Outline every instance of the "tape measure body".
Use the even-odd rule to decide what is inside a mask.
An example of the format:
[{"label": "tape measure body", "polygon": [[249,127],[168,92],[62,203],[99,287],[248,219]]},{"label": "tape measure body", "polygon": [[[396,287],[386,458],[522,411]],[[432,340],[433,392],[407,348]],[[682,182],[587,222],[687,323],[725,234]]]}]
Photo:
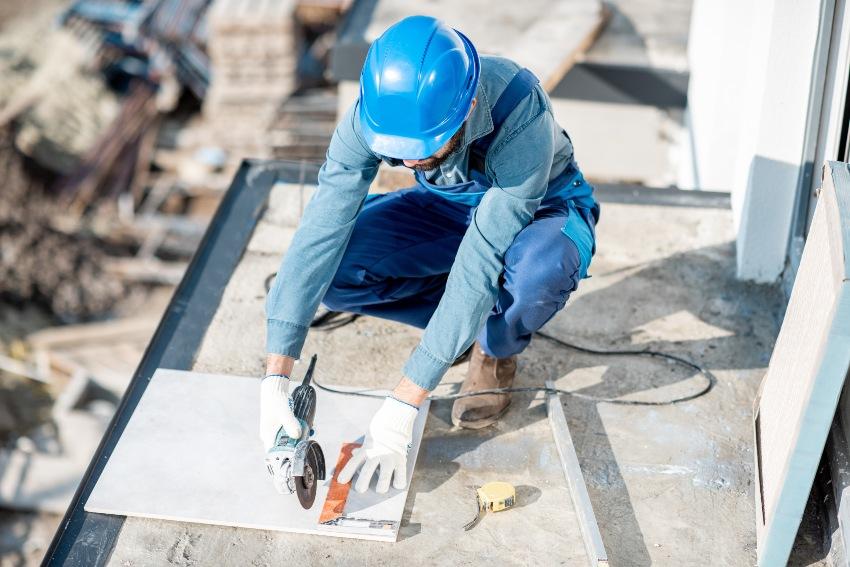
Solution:
[{"label": "tape measure body", "polygon": [[496,481],[488,483],[478,488],[477,493],[480,507],[484,508],[489,511],[496,512],[504,510],[514,506],[516,499],[516,492],[514,486],[508,483]]}]

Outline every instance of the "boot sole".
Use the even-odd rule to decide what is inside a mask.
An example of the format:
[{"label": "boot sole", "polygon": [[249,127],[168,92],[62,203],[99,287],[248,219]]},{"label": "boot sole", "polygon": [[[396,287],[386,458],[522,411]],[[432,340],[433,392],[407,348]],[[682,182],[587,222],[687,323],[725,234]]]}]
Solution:
[{"label": "boot sole", "polygon": [[498,413],[488,417],[472,421],[457,419],[453,414],[451,418],[454,425],[465,429],[471,429],[475,430],[484,428],[493,425],[503,417],[510,407],[511,403],[510,400],[507,405],[501,410]]}]

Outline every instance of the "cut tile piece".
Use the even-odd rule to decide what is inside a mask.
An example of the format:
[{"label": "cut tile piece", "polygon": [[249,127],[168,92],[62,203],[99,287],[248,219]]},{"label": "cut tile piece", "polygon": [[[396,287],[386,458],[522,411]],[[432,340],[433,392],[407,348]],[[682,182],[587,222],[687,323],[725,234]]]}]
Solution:
[{"label": "cut tile piece", "polygon": [[783,565],[787,563],[850,364],[850,182],[850,165],[829,161],[824,167],[823,184],[781,329],[755,405],[754,430],[755,434],[756,508],[759,565]]},{"label": "cut tile piece", "polygon": [[[319,519],[342,444],[359,441],[382,400],[378,398],[355,397],[318,391],[314,438],[322,447],[328,468],[325,481],[321,481],[313,508],[303,511],[296,496],[276,493],[264,464],[264,454],[257,434],[259,399],[258,379],[160,369],[155,373],[84,508],[92,512],[365,539],[396,541],[408,490],[391,489],[387,495],[377,495],[372,489],[361,495],[352,491],[345,507],[344,521],[334,525],[320,525]],[[427,401],[416,420],[408,470],[408,484],[412,476],[428,410]]]}]

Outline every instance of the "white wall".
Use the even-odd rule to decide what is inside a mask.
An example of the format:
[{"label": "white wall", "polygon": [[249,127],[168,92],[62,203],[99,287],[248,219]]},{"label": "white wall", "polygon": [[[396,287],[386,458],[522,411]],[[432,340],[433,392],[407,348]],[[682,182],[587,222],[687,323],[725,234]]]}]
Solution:
[{"label": "white wall", "polygon": [[[756,153],[762,102],[765,96],[765,91],[773,16],[773,0],[755,0],[748,22],[750,27],[747,50],[742,52],[742,67],[745,71],[740,86],[739,104],[741,109],[737,139],[733,139],[729,146],[738,158],[731,168],[731,201],[734,227],[737,234],[740,230],[745,198],[750,181],[750,169],[752,158]],[[759,13],[761,17],[753,18],[753,13]]]},{"label": "white wall", "polygon": [[695,0],[689,49],[691,68],[689,92],[689,113],[695,186],[703,190],[731,190],[734,222],[737,233],[737,271],[740,278],[772,283],[780,276],[784,267],[808,124],[822,10],[835,0],[754,0],[748,3],[729,0]]},{"label": "white wall", "polygon": [[[688,116],[692,145],[691,180],[695,188],[718,191],[732,191],[737,152],[737,147],[729,140],[737,140],[741,131],[751,127],[743,114],[742,85],[747,79],[747,56],[749,52],[751,35],[747,32],[752,23],[754,7],[752,3],[733,0],[695,0],[692,15],[688,51],[690,70],[688,101]],[[691,183],[679,182],[686,187]]]}]

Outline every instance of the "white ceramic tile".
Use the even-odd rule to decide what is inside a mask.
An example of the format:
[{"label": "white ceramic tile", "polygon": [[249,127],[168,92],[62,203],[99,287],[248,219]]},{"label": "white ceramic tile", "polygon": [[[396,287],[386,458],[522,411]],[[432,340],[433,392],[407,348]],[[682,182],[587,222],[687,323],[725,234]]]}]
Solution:
[{"label": "white ceramic tile", "polygon": [[[362,496],[351,490],[344,515],[364,520],[395,521],[393,529],[377,529],[365,526],[323,526],[318,521],[342,444],[359,440],[380,403],[380,399],[347,396],[318,391],[314,438],[321,444],[325,455],[327,470],[326,480],[319,485],[315,505],[308,512],[302,509],[295,495],[282,495],[276,492],[264,464],[264,452],[257,434],[259,390],[258,379],[159,369],[152,378],[85,506],[86,510],[92,512],[345,537],[395,541],[408,490],[391,489],[387,495],[379,496],[371,489]],[[415,424],[408,481],[412,475],[428,411],[426,403]]]}]

